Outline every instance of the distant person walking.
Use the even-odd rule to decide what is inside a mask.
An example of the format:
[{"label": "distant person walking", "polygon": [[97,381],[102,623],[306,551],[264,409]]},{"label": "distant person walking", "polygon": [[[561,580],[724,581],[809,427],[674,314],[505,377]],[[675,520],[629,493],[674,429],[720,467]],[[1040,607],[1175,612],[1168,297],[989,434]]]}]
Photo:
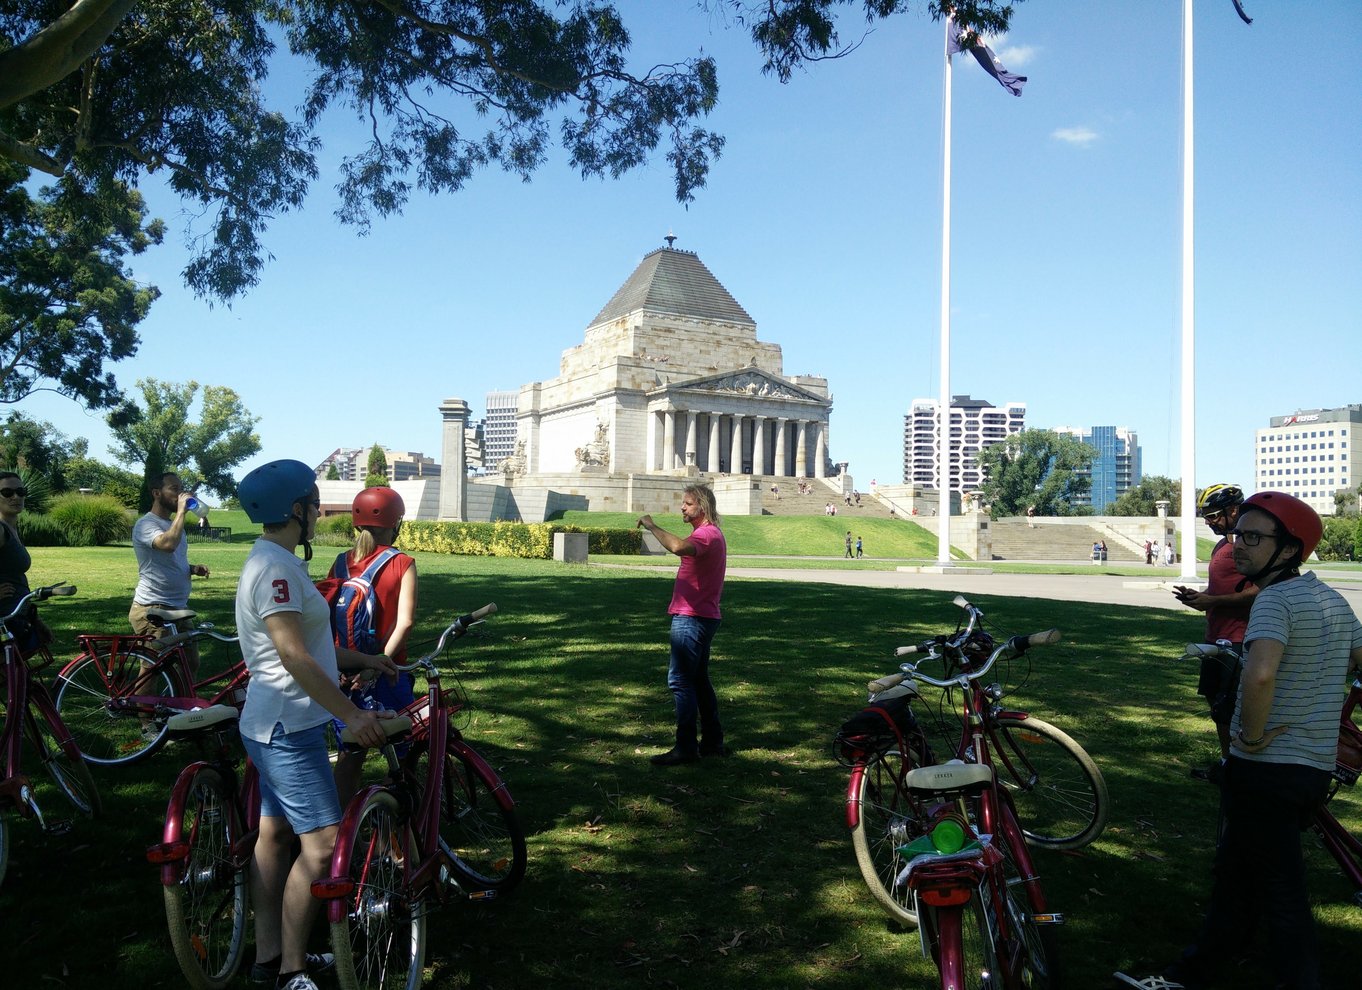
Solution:
[{"label": "distant person walking", "polygon": [[668,686],[674,697],[676,722],[675,743],[671,750],[651,757],[650,762],[658,766],[671,766],[697,761],[701,756],[726,755],[724,736],[718,713],[717,697],[709,676],[710,647],[721,621],[720,605],[726,569],[726,543],[720,527],[713,490],[704,484],[686,487],[682,501],[682,519],[692,527],[690,535],[682,538],[663,529],[647,513],[639,518],[636,525],[648,530],[670,552],[681,558],[669,611],[671,622]]},{"label": "distant person walking", "polygon": [[863,547],[862,538],[858,536],[855,541],[856,557],[859,560],[863,555]]},{"label": "distant person walking", "polygon": [[1026,512],[1028,527],[1034,528],[1034,520],[1036,513],[1034,504],[1028,507]]},{"label": "distant person walking", "polygon": [[1146,565],[1152,565],[1153,559],[1153,544],[1147,539],[1144,544],[1144,552]]},{"label": "distant person walking", "polygon": [[852,558],[853,554],[853,537],[851,531],[847,531],[845,537],[845,558]]}]

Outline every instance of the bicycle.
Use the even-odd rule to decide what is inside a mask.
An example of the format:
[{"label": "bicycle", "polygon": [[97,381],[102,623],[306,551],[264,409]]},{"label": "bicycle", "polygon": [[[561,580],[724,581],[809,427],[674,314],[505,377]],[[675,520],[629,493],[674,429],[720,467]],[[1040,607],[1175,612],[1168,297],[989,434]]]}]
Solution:
[{"label": "bicycle", "polygon": [[130,634],[84,634],[77,637],[83,652],[65,665],[57,676],[56,706],[70,728],[86,761],[101,766],[131,765],[151,756],[166,744],[166,719],[177,713],[224,703],[240,708],[244,701],[248,672],[242,659],[222,671],[195,681],[187,646],[209,640],[235,645],[237,637],[217,632],[210,622],[180,633],[175,625],[195,618],[193,610],[150,608],[146,614],[154,624],[168,628],[171,635],[157,640]]},{"label": "bicycle", "polygon": [[[1362,837],[1352,834],[1333,814],[1328,806],[1341,788],[1354,786],[1362,775],[1362,730],[1355,721],[1354,714],[1362,708],[1362,678],[1354,678],[1340,715],[1340,739],[1335,767],[1329,791],[1310,817],[1309,826],[1339,866],[1345,878],[1354,887],[1353,902],[1362,908]],[[1226,639],[1213,644],[1188,644],[1183,659],[1221,658],[1237,668],[1243,664],[1243,652]]]},{"label": "bicycle", "polygon": [[[33,817],[47,833],[63,834],[71,828],[71,821],[49,818],[43,813],[33,786],[22,765],[23,743],[25,735],[52,780],[76,811],[94,819],[102,809],[99,794],[71,734],[55,708],[51,695],[35,673],[54,661],[45,644],[25,658],[9,625],[28,611],[30,604],[56,596],[74,596],[76,587],[61,583],[33,590],[19,601],[13,612],[0,619],[0,647],[3,651],[5,671],[5,722],[0,734],[0,752],[3,756],[3,775],[0,779],[0,813],[15,809],[21,817]],[[10,848],[7,814],[0,814],[0,883],[7,870]]]},{"label": "bicycle", "polygon": [[199,743],[206,756],[186,766],[177,777],[168,802],[161,842],[147,849],[147,860],[160,868],[167,922],[174,953],[189,986],[201,990],[222,990],[229,985],[241,962],[246,944],[250,863],[259,829],[260,797],[258,777],[253,763],[246,757],[244,770],[238,777],[235,750],[238,709],[229,705],[219,705],[168,717],[163,731],[166,736]]},{"label": "bicycle", "polygon": [[[461,705],[452,688],[443,688],[437,661],[447,645],[497,609],[492,604],[458,619],[443,631],[433,652],[398,668],[425,674],[429,692],[400,713],[412,719],[410,730],[389,720],[381,724],[390,737],[382,751],[389,767],[386,781],[360,791],[347,807],[339,829],[330,877],[313,882],[312,893],[325,902],[341,990],[400,987],[415,990],[422,982],[428,910],[457,896],[470,900],[486,900],[507,892],[521,882],[526,866],[526,843],[510,794],[494,770],[464,739],[450,717]],[[411,741],[408,753],[399,757],[395,744],[405,736]]]},{"label": "bicycle", "polygon": [[[979,627],[984,614],[960,595],[953,602],[967,613],[966,627],[895,651],[897,656],[927,653],[921,662],[943,660],[949,677],[944,683],[919,676],[922,682],[964,691],[967,716],[951,754],[972,763],[981,751],[989,757],[998,784],[1006,790],[1028,844],[1037,848],[1075,849],[1093,842],[1104,829],[1110,801],[1102,772],[1083,748],[1062,730],[1026,712],[1002,708],[1002,686],[982,683],[982,673],[996,661],[994,639]],[[850,720],[838,736],[839,759],[851,769],[847,793],[847,820],[859,868],[875,900],[896,922],[912,926],[917,920],[907,891],[895,882],[904,865],[899,849],[911,824],[906,811],[913,803],[901,783],[910,770],[936,761],[910,704],[919,697],[915,682],[901,674],[869,682],[871,719]]]},{"label": "bicycle", "polygon": [[[900,862],[892,878],[875,873],[875,884],[917,922],[923,952],[938,965],[941,990],[1050,990],[1059,984],[1059,962],[1052,928],[1063,923],[1063,916],[1049,910],[1009,789],[996,771],[986,713],[977,703],[989,696],[973,689],[999,659],[1018,657],[1032,647],[1057,642],[1058,630],[1013,637],[990,651],[985,659],[951,663],[954,653],[978,646],[975,627],[982,614],[964,601],[971,618],[966,630],[942,642],[931,641],[927,658],[901,665],[901,673],[870,683],[874,695],[912,680],[947,690],[962,689],[964,730],[957,757],[941,765],[912,766],[903,761],[903,774],[892,782],[897,803],[892,842]],[[939,679],[920,672],[920,664],[946,658],[946,677]],[[905,648],[902,655],[920,648]]]}]

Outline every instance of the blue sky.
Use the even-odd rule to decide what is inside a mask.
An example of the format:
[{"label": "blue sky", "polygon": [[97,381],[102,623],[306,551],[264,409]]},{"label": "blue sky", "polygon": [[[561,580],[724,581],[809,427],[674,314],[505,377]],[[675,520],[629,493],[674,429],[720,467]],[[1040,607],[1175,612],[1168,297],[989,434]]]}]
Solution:
[{"label": "blue sky", "polygon": [[[681,0],[624,0],[638,69],[705,50],[719,59],[721,105],[709,122],[729,143],[690,209],[677,205],[664,159],[616,181],[581,180],[557,153],[529,185],[496,171],[480,174],[456,197],[420,199],[363,238],[333,220],[335,165],[355,124],[339,115],[326,122],[324,171],[303,211],[279,219],[265,237],[273,257],[256,289],[229,307],[196,301],[179,281],[187,217],[172,195],[148,186],[149,208],[171,225],[167,244],[136,261],[135,274],[164,291],[143,327],[140,354],[115,368],[126,387],[142,376],[232,386],[259,421],[263,452],[243,467],[286,456],[316,463],[335,447],[380,444],[439,456],[440,400],[459,395],[480,415],[485,392],[556,377],[561,351],[581,342],[587,323],[669,229],[700,258],[757,321],[759,338],[782,345],[785,373],[826,376],[834,398],[830,455],[849,464],[858,486],[902,480],[902,418],[912,398],[938,396],[943,28],[918,9],[877,25],[848,58],[814,64],[785,85],[760,74],[760,58],[745,33]],[[1028,405],[1028,426],[1124,425],[1140,433],[1146,473],[1178,475],[1179,458],[1180,208],[1180,4],[1174,1],[1063,3],[1020,3],[1009,35],[992,45],[1009,70],[1030,76],[1023,97],[1010,97],[969,58],[954,61],[952,393]],[[1362,401],[1362,63],[1353,52],[1362,35],[1362,4],[1347,0],[1291,5],[1246,0],[1253,26],[1241,24],[1229,0],[1196,2],[1197,485],[1226,480],[1252,487],[1252,436],[1272,415]],[[109,458],[104,420],[54,396],[36,397],[20,407]],[[273,84],[293,107],[302,88],[285,72]],[[861,37],[861,19],[844,18],[843,41]]]}]

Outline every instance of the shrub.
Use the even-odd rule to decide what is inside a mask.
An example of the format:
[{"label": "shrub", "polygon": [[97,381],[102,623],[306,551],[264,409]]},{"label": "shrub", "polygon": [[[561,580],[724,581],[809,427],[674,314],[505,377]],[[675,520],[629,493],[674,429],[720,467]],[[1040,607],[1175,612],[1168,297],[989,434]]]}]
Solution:
[{"label": "shrub", "polygon": [[314,545],[333,546],[349,546],[353,542],[354,534],[352,516],[349,512],[324,517],[317,522],[313,541]]},{"label": "shrub", "polygon": [[65,545],[64,533],[60,524],[49,516],[25,511],[20,514],[18,522],[18,530],[21,542],[27,547],[48,547]]},{"label": "shrub", "polygon": [[501,521],[489,523],[428,522],[405,522],[397,545],[404,550],[478,556],[494,556],[548,559],[552,557],[554,532],[588,533],[589,537],[588,552],[600,554],[624,554],[637,553],[642,545],[641,533],[636,530],[592,530],[577,526],[557,523],[539,523],[529,524]]},{"label": "shrub", "polygon": [[90,546],[131,539],[131,515],[117,498],[106,495],[84,495],[72,493],[53,499],[48,516],[60,529],[67,546]]},{"label": "shrub", "polygon": [[1324,518],[1324,531],[1316,552],[1321,561],[1340,561],[1352,559],[1356,537],[1359,528],[1357,519],[1353,518],[1333,516]]}]

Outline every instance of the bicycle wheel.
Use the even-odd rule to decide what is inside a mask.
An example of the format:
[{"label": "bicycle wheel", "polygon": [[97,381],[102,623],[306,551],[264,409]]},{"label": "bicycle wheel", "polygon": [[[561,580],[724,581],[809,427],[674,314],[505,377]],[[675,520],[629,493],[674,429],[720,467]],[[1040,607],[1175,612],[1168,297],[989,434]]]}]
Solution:
[{"label": "bicycle wheel", "polygon": [[405,819],[399,814],[397,800],[391,793],[379,791],[367,797],[350,840],[352,852],[348,875],[356,886],[347,896],[347,916],[331,925],[331,942],[336,961],[336,974],[342,990],[416,990],[422,984],[425,946],[425,902],[412,897],[407,885],[407,857],[415,857],[415,846]]},{"label": "bicycle wheel", "polygon": [[456,883],[474,890],[509,892],[523,879],[527,863],[527,851],[524,833],[514,809],[503,808],[494,794],[504,784],[496,774],[480,762],[451,752],[445,758],[441,800],[440,839],[442,850],[452,857]]},{"label": "bicycle wheel", "polygon": [[63,724],[47,699],[35,691],[26,719],[26,729],[35,754],[57,787],[78,812],[92,818],[97,817],[101,810],[101,801],[88,767],[73,741],[64,746],[60,740],[65,733]]},{"label": "bicycle wheel", "polygon": [[1060,985],[1060,967],[1054,928],[1035,923],[1035,914],[1046,910],[1045,900],[1037,879],[1033,874],[1029,880],[1022,875],[1021,862],[1023,855],[1029,860],[1025,848],[1017,849],[1012,846],[1025,842],[1012,808],[1003,806],[999,812],[1001,818],[994,837],[996,846],[1004,854],[1000,865],[1002,885],[1001,890],[1005,919],[993,921],[998,955],[1004,962],[1011,981],[1009,985],[1030,990],[1052,990]]},{"label": "bicycle wheel", "polygon": [[1051,724],[1032,717],[1021,719],[1003,714],[994,728],[998,745],[994,761],[997,778],[1009,791],[1026,839],[1034,845],[1054,849],[1075,849],[1093,842],[1104,829],[1110,804],[1105,781],[1095,762],[1071,737]]},{"label": "bicycle wheel", "polygon": [[903,776],[912,766],[896,749],[876,755],[858,769],[861,775],[852,797],[857,809],[857,823],[852,832],[852,844],[862,876],[875,900],[891,918],[903,925],[912,926],[918,923],[911,893],[905,885],[895,885],[906,861],[897,850],[921,833],[920,808],[901,787]]},{"label": "bicycle wheel", "polygon": [[180,696],[179,686],[165,667],[156,668],[144,676],[140,672],[141,662],[131,652],[127,659],[110,672],[103,659],[91,655],[58,678],[56,707],[70,730],[85,760],[96,765],[127,765],[142,760],[161,748],[166,739],[165,716],[154,717],[151,713],[114,709],[110,703],[115,698],[132,694],[163,697]]},{"label": "bicycle wheel", "polygon": [[9,854],[9,841],[7,816],[0,814],[0,884],[2,884],[6,874]]},{"label": "bicycle wheel", "polygon": [[922,934],[929,955],[938,966],[940,990],[1002,990],[1003,986],[997,966],[994,950],[992,921],[979,896],[975,897],[964,907],[928,909],[922,912]]},{"label": "bicycle wheel", "polygon": [[177,960],[190,986],[200,990],[221,990],[230,984],[244,954],[248,909],[248,872],[245,864],[236,862],[232,850],[239,837],[232,807],[231,788],[217,770],[206,766],[195,773],[184,804],[181,835],[191,846],[184,873],[177,884],[163,888],[168,929]]}]

